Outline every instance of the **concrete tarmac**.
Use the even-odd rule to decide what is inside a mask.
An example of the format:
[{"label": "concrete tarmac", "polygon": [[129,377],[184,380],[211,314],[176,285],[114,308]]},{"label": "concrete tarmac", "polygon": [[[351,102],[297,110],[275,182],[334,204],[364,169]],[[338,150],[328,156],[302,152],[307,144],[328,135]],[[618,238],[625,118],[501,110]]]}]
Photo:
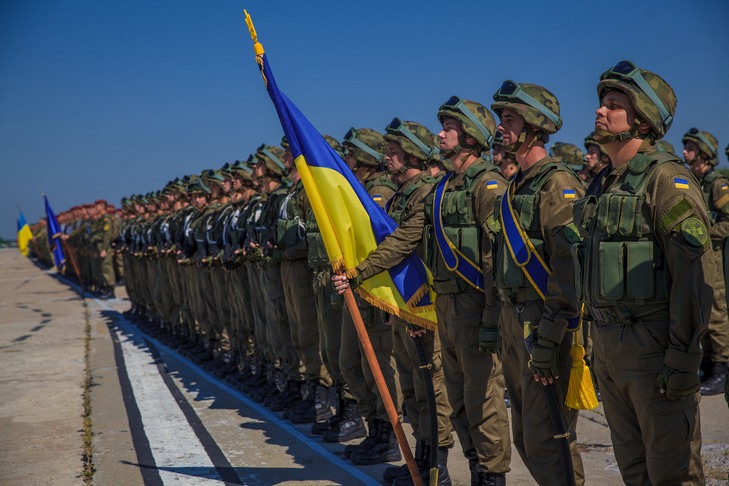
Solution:
[{"label": "concrete tarmac", "polygon": [[[82,296],[77,286],[51,271],[40,268],[13,250],[0,250],[0,451],[0,485],[83,484],[83,397],[87,359],[92,374],[91,411],[93,485],[224,484],[272,485],[276,484],[327,485],[379,484],[386,465],[355,467],[342,457],[343,444],[327,444],[309,433],[310,426],[294,426],[184,357],[127,320],[120,314],[131,307],[122,288],[117,288],[117,299],[104,301]],[[607,425],[601,407],[580,415],[578,437],[588,484],[622,485],[612,451]],[[707,485],[726,485],[729,469],[729,410],[722,396],[704,397],[701,403],[703,447]],[[449,467],[454,485],[469,485],[468,467],[458,444],[450,452]],[[535,485],[515,450],[512,455],[512,472],[507,475],[508,485]],[[88,357],[84,347],[87,331],[90,342]],[[405,433],[410,439],[410,427],[405,423]]]}]

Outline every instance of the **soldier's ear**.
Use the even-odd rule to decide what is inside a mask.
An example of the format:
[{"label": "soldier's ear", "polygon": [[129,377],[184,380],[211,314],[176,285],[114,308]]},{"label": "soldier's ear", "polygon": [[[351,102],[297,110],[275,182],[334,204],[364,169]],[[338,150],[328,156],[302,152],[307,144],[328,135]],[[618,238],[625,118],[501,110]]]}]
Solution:
[{"label": "soldier's ear", "polygon": [[643,121],[639,124],[639,129],[640,133],[644,135],[649,133],[651,129],[650,125],[647,122]]}]

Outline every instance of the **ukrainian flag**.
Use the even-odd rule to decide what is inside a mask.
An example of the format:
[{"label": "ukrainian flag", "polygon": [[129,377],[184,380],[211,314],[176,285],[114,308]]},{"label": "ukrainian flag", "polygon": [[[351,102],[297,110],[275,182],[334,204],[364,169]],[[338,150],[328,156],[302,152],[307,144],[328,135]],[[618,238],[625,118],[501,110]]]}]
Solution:
[{"label": "ukrainian flag", "polygon": [[[274,104],[323,238],[334,271],[344,271],[349,278],[356,276],[356,267],[398,226],[367,193],[361,184],[340,157],[299,110],[278,88],[261,44],[257,40],[250,18],[246,13],[246,20],[255,44],[256,60],[259,65],[267,90]],[[435,295],[431,289],[432,276],[421,260],[414,254],[400,264],[365,281],[356,289],[359,294],[373,305],[432,331],[438,329],[434,306]]]},{"label": "ukrainian flag", "polygon": [[18,248],[22,255],[27,257],[29,253],[28,245],[30,240],[32,240],[33,236],[31,231],[21,210],[17,223],[17,227],[18,231],[17,236],[17,242]]},{"label": "ukrainian flag", "polygon": [[688,180],[686,179],[676,177],[675,176],[674,181],[675,188],[682,189],[689,189],[689,187]]},{"label": "ukrainian flag", "polygon": [[53,254],[55,265],[59,273],[63,273],[65,269],[66,260],[61,246],[61,242],[60,238],[62,233],[60,225],[45,195],[44,195],[47,229],[49,244]]}]

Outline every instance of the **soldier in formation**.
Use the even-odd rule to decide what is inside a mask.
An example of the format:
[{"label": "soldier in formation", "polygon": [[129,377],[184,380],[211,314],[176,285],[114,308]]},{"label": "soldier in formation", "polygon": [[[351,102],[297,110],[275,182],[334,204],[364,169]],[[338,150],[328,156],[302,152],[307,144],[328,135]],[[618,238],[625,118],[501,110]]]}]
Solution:
[{"label": "soldier in formation", "polygon": [[[455,430],[469,465],[472,485],[503,485],[510,469],[511,441],[538,484],[562,484],[564,476],[544,391],[552,389],[564,420],[576,484],[586,482],[575,435],[579,411],[564,406],[572,363],[571,349],[583,339],[600,388],[619,469],[626,484],[702,484],[699,396],[727,392],[729,341],[724,265],[729,223],[729,176],[718,166],[718,142],[709,132],[692,128],[683,137],[683,161],[662,139],[672,124],[677,98],[666,80],[624,60],[599,77],[595,129],[583,140],[585,151],[569,143],[546,144],[563,124],[556,95],[539,85],[505,81],[495,94],[491,112],[478,102],[451,96],[436,112],[441,129],[436,138],[423,124],[394,118],[382,134],[369,128],[349,129],[341,143],[326,137],[370,195],[399,225],[357,268],[357,277],[334,276],[316,222],[285,137],[280,146],[262,145],[247,159],[169,181],[161,191],[123,198],[119,210],[101,200],[59,213],[63,236],[83,286],[100,298],[114,298],[114,285],[124,281],[131,304],[127,317],[294,423],[311,424],[311,432],[329,442],[363,441],[345,446],[343,455],[357,465],[399,461],[402,455],[350,315],[339,294],[396,265],[414,252],[431,268],[436,296],[437,333],[383,312],[357,297],[357,302],[398,416],[406,409],[416,442],[415,460],[426,481],[433,465],[439,467],[439,485],[451,484],[447,461]],[[33,226],[32,255],[52,265],[44,220]],[[398,485],[413,483],[405,466],[386,467],[383,480]],[[429,408],[421,368],[428,368],[435,392],[435,410]],[[504,396],[508,387],[511,406],[511,434]],[[436,437],[428,426],[432,413],[437,417]],[[437,448],[437,465],[428,462]]]}]

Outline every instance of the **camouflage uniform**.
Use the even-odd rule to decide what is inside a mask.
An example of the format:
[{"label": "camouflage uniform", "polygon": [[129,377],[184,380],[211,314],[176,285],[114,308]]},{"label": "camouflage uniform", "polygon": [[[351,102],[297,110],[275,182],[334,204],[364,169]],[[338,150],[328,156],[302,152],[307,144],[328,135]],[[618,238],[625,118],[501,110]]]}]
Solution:
[{"label": "camouflage uniform", "polygon": [[[505,180],[495,165],[477,157],[491,146],[495,129],[494,117],[482,104],[453,96],[439,108],[437,115],[443,128],[439,134],[442,154],[451,160],[453,170],[438,182],[436,192],[431,192],[425,202],[425,224],[423,230],[426,261],[433,273],[433,288],[437,294],[436,309],[445,383],[449,402],[453,410],[451,421],[459,439],[464,456],[468,459],[472,484],[505,484],[505,473],[509,471],[511,452],[506,405],[504,401],[504,380],[501,361],[497,355],[479,350],[480,327],[486,322],[494,324],[499,313],[499,304],[494,295],[493,280],[493,244],[497,228],[492,217],[497,196],[505,190]],[[449,258],[450,251],[462,262],[470,262],[478,279],[456,270]],[[450,148],[445,145],[449,133],[454,132],[458,135],[457,146]]]},{"label": "camouflage uniform", "polygon": [[582,293],[588,311],[595,321],[595,368],[617,460],[625,484],[704,484],[700,454],[699,379],[697,374],[702,356],[700,341],[706,327],[711,306],[714,272],[706,209],[698,182],[674,154],[654,150],[652,141],[663,137],[671,124],[676,105],[676,97],[670,86],[658,75],[624,61],[602,74],[596,89],[602,106],[598,110],[598,121],[603,119],[612,108],[608,98],[629,98],[637,120],[628,132],[614,133],[604,129],[596,130],[596,136],[611,154],[637,153],[620,164],[613,158],[613,170],[603,175],[589,197],[576,206],[575,222],[585,234],[583,254]]},{"label": "camouflage uniform", "polygon": [[[685,146],[691,142],[693,149],[697,152],[693,160],[684,159],[699,180],[708,209],[711,225],[709,229],[717,271],[714,286],[713,303],[707,331],[702,341],[705,354],[711,363],[711,367],[706,373],[700,390],[702,395],[715,395],[723,392],[727,375],[727,364],[729,360],[729,322],[727,314],[725,261],[725,256],[729,234],[729,172],[725,169],[716,169],[718,162],[718,142],[712,134],[692,128],[684,136],[682,140]],[[687,153],[688,146],[683,153]]]},{"label": "camouflage uniform", "polygon": [[[496,283],[502,303],[500,325],[503,342],[501,349],[505,377],[511,403],[513,442],[530,473],[539,484],[562,484],[563,471],[543,385],[549,375],[562,377],[552,384],[569,434],[569,444],[576,484],[584,484],[584,474],[576,436],[578,412],[564,405],[571,365],[570,350],[573,334],[567,331],[568,320],[580,314],[575,284],[575,269],[570,248],[579,238],[572,222],[572,204],[585,192],[582,183],[560,159],[544,157],[525,168],[520,158],[541,151],[546,157],[542,144],[562,126],[558,99],[545,88],[531,84],[506,81],[496,93],[491,107],[501,118],[500,129],[505,127],[504,111],[508,109],[518,114],[523,122],[518,141],[506,148],[517,155],[520,168],[503,197],[509,199],[519,225],[551,272],[548,277],[548,292],[543,298],[517,264],[508,244],[503,215],[498,216],[502,227],[497,248]],[[525,344],[525,336],[534,336],[535,342],[529,350]],[[528,152],[520,151],[525,143],[530,143]],[[546,379],[541,382],[535,381],[536,375]]]}]

